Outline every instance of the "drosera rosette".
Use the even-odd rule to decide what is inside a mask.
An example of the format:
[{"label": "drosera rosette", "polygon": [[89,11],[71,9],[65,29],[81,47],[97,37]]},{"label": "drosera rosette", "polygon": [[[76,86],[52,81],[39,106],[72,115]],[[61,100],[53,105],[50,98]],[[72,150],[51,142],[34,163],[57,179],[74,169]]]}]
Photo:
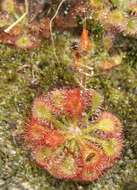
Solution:
[{"label": "drosera rosette", "polygon": [[130,36],[136,37],[136,29],[137,11],[137,1],[131,0],[132,1],[128,0],[124,1],[125,0],[120,0],[114,1],[116,0],[109,1],[107,0],[103,2],[104,1],[89,0],[89,2],[91,9],[91,14],[95,20],[98,20],[103,27],[105,31],[110,32],[114,34],[123,33]]},{"label": "drosera rosette", "polygon": [[106,13],[106,18],[103,22],[103,20],[101,20],[103,25],[105,24],[106,29],[107,28],[111,28],[109,29],[115,30],[119,32],[120,32],[124,31],[127,25],[128,19],[128,15],[124,12],[120,10],[115,9],[111,11],[108,11],[107,15]]},{"label": "drosera rosette", "polygon": [[37,165],[46,170],[52,175],[57,178],[78,181],[92,181],[96,180],[109,168],[113,166],[116,160],[120,158],[123,146],[123,138],[122,125],[118,118],[111,113],[103,111],[103,99],[101,95],[94,90],[81,90],[78,88],[69,89],[66,88],[62,89],[55,89],[35,99],[33,103],[32,114],[29,124],[25,126],[23,137],[26,145]]},{"label": "drosera rosette", "polygon": [[26,33],[27,34],[23,33],[25,34],[20,34],[15,41],[15,46],[22,49],[29,49],[38,47],[39,43],[39,41],[40,40],[36,39],[36,37]]}]

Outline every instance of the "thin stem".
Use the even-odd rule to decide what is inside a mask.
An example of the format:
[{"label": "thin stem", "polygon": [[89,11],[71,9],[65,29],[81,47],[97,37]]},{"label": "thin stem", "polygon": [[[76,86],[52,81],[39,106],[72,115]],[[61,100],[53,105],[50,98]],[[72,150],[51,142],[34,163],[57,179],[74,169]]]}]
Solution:
[{"label": "thin stem", "polygon": [[57,56],[56,51],[54,39],[52,28],[52,24],[54,20],[58,14],[59,10],[60,9],[62,5],[66,0],[62,0],[58,6],[56,11],[53,17],[51,18],[50,23],[50,27],[51,39],[54,53],[54,55],[57,61],[58,64],[59,62],[59,60]]}]

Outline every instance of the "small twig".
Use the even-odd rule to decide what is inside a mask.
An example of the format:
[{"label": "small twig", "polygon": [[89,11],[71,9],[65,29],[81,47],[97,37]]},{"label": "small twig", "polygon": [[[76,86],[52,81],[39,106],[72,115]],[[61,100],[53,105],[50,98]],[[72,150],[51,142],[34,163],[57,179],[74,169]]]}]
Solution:
[{"label": "small twig", "polygon": [[54,39],[52,28],[52,24],[54,20],[58,14],[59,10],[60,9],[62,5],[66,0],[61,0],[61,2],[60,2],[54,15],[51,19],[50,22],[50,27],[51,39],[54,53],[54,55],[57,61],[58,64],[59,62],[59,60],[57,55],[56,52],[55,44]]},{"label": "small twig", "polygon": [[20,19],[18,19],[6,29],[5,28],[4,32],[8,33],[11,29],[19,23],[26,17],[28,13],[28,9],[29,5],[28,4],[28,0],[25,0],[25,13],[20,17],[18,18]]}]

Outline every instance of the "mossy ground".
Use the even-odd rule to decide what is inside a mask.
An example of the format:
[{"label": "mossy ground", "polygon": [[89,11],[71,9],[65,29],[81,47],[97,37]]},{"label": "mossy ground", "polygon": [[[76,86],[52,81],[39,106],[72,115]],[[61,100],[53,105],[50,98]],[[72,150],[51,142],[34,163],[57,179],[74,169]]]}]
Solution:
[{"label": "mossy ground", "polygon": [[105,98],[106,108],[117,115],[122,121],[124,126],[125,146],[121,160],[100,179],[97,182],[85,184],[81,184],[76,182],[64,181],[58,180],[49,175],[46,171],[39,168],[30,159],[29,154],[25,149],[18,135],[22,130],[23,127],[30,112],[31,104],[34,98],[46,90],[65,85],[70,86],[75,86],[73,75],[74,73],[68,65],[69,62],[72,62],[69,50],[68,36],[66,35],[58,39],[57,44],[57,52],[61,61],[58,65],[54,57],[52,47],[49,42],[45,41],[39,49],[26,51],[12,48],[0,44],[0,189],[3,190],[82,190],[137,190],[137,111],[137,44],[137,40],[125,38],[118,46],[126,52],[126,56],[122,64],[111,72],[105,74],[97,72],[88,82],[88,87],[96,89],[102,93]]}]

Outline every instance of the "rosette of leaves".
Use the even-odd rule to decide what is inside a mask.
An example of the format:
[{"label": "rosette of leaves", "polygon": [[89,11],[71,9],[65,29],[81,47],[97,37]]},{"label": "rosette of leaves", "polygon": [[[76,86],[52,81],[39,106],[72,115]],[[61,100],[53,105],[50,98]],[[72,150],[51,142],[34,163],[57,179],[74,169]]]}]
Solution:
[{"label": "rosette of leaves", "polygon": [[[135,0],[113,0],[109,1],[109,0],[104,1],[100,0],[90,0],[90,5],[92,10],[92,14],[93,14],[95,19],[99,20],[100,22],[103,26],[105,30],[110,31],[113,33],[117,33],[122,32],[126,35],[134,36],[134,38],[137,34],[137,1]],[[94,11],[94,15],[93,13]]]},{"label": "rosette of leaves", "polygon": [[29,123],[25,128],[24,137],[26,145],[36,163],[42,168],[47,170],[53,176],[60,179],[66,179],[80,181],[92,181],[97,179],[109,168],[113,166],[116,160],[120,158],[123,145],[122,130],[122,125],[118,118],[111,113],[103,111],[103,99],[101,95],[94,90],[80,90],[78,87],[73,89],[56,89],[35,99],[32,106],[32,116]]}]

